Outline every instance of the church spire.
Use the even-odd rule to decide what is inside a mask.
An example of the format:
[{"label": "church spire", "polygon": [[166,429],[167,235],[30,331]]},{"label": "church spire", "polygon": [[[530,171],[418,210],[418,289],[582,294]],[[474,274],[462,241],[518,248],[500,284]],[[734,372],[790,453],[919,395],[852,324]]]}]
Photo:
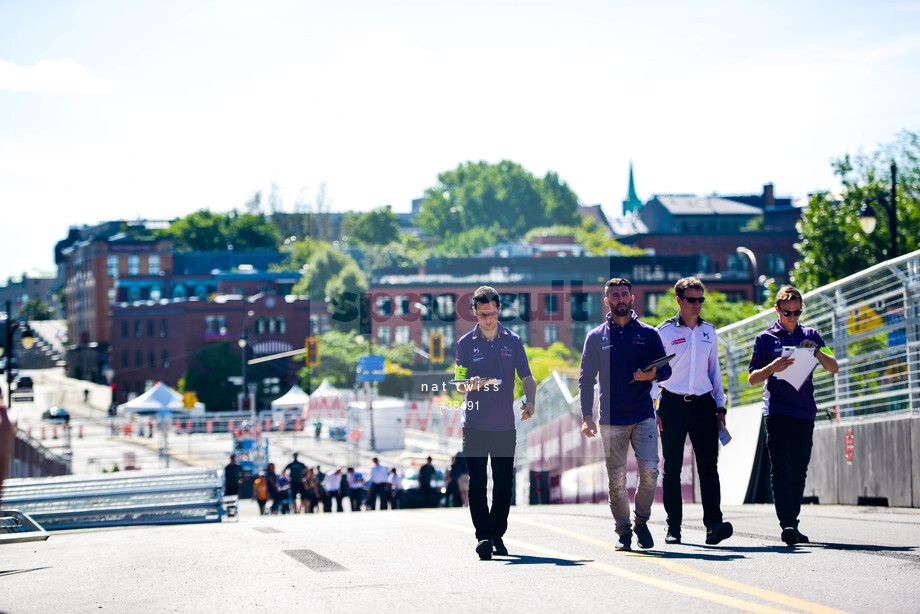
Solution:
[{"label": "church spire", "polygon": [[622,201],[623,209],[623,214],[625,215],[631,212],[637,214],[642,207],[642,203],[638,197],[635,190],[632,159],[630,160],[629,169],[629,181],[628,192],[626,200]]}]

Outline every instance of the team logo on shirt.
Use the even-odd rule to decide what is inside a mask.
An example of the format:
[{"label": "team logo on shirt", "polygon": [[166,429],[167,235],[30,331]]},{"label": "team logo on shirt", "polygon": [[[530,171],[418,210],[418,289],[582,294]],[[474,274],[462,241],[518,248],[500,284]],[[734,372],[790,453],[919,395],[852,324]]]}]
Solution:
[{"label": "team logo on shirt", "polygon": [[676,339],[671,342],[671,345],[676,345],[681,344],[686,342],[686,338],[679,338],[681,339]]},{"label": "team logo on shirt", "polygon": [[711,343],[710,336],[708,331],[703,331],[703,341],[707,343]]},{"label": "team logo on shirt", "polygon": [[502,358],[507,358],[512,356],[512,350],[508,347],[504,347],[500,349],[500,354]]},{"label": "team logo on shirt", "polygon": [[645,345],[645,339],[642,337],[637,337],[633,338],[632,343],[634,345]]}]

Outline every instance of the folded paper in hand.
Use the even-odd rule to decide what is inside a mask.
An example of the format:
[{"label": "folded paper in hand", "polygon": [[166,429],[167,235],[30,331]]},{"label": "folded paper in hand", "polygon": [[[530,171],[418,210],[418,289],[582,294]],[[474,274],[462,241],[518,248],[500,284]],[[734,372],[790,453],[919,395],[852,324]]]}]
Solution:
[{"label": "folded paper in hand", "polygon": [[789,357],[794,359],[794,363],[782,371],[776,373],[774,377],[786,381],[798,391],[819,364],[814,354],[815,348],[784,346],[782,353],[782,357]]}]

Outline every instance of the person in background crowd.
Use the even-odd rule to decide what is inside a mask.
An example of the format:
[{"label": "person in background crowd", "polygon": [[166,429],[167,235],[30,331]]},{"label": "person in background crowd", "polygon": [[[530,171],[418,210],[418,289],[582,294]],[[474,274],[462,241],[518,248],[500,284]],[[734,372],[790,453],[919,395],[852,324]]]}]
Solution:
[{"label": "person in background crowd", "polygon": [[[609,309],[605,323],[590,331],[584,343],[579,381],[580,403],[583,417],[582,432],[586,437],[593,437],[599,432],[593,416],[595,382],[599,383],[600,430],[608,477],[609,502],[619,543],[618,550],[630,550],[634,530],[640,547],[646,549],[653,547],[654,541],[647,526],[657,485],[658,469],[658,433],[654,409],[650,393],[652,380],[665,381],[672,372],[667,364],[644,371],[653,362],[666,356],[657,330],[639,320],[633,308],[634,298],[629,281],[623,278],[612,278],[605,283],[604,301]],[[631,445],[638,467],[638,483],[635,493],[635,523],[630,526],[626,473],[627,453]]]},{"label": "person in background crowd", "polygon": [[388,479],[390,496],[392,509],[403,509],[403,490],[402,479],[397,472],[396,468],[391,468]]},{"label": "person in background crowd", "polygon": [[224,467],[224,495],[234,495],[238,496],[240,487],[243,481],[243,469],[236,461],[236,454],[230,454],[230,462]]},{"label": "person in background crowd", "polygon": [[286,473],[291,485],[290,496],[294,513],[298,513],[298,496],[299,496],[302,508],[305,502],[304,498],[303,481],[304,470],[307,466],[298,460],[298,452],[292,453],[292,461],[284,468],[284,473]]},{"label": "person in background crowd", "polygon": [[385,511],[388,507],[388,498],[387,494],[388,486],[388,471],[386,466],[382,465],[377,457],[372,458],[373,465],[370,471],[369,480],[370,491],[367,506],[368,510],[374,510],[379,497],[380,509]]},{"label": "person in background crowd", "polygon": [[332,499],[336,499],[336,507],[338,512],[343,512],[342,500],[343,496],[342,492],[343,474],[342,468],[338,467],[334,472],[326,475],[323,481],[323,489],[325,493],[324,498],[324,513],[332,513]]},{"label": "person in background crowd", "polygon": [[361,510],[361,506],[364,499],[365,492],[363,475],[352,467],[348,467],[346,473],[347,495],[351,501],[350,508],[352,512],[357,512]]},{"label": "person in background crowd", "polygon": [[314,470],[310,467],[306,467],[303,478],[303,489],[304,493],[302,498],[303,504],[304,513],[313,513],[320,499],[319,488],[319,482],[316,477]]},{"label": "person in background crowd", "polygon": [[436,474],[435,470],[432,464],[432,457],[428,456],[425,464],[419,470],[418,476],[419,486],[419,490],[422,502],[422,507],[432,507],[433,494],[432,481]]},{"label": "person in background crowd", "polygon": [[778,320],[773,326],[757,335],[749,368],[749,384],[754,385],[763,384],[763,413],[766,417],[767,447],[771,462],[771,484],[776,512],[781,529],[781,540],[789,546],[809,542],[809,538],[798,530],[801,506],[813,442],[814,421],[817,413],[812,375],[798,388],[775,375],[793,366],[795,359],[784,355],[784,347],[796,347],[811,348],[819,364],[830,373],[838,373],[839,366],[835,358],[821,349],[827,347],[816,329],[802,326],[799,319],[804,309],[802,294],[793,286],[785,286],[777,292],[774,308],[778,315]]},{"label": "person in background crowd", "polygon": [[264,471],[260,471],[253,484],[252,498],[256,500],[260,511],[260,515],[264,515],[266,512],[266,503],[269,497],[269,493],[266,475]]}]

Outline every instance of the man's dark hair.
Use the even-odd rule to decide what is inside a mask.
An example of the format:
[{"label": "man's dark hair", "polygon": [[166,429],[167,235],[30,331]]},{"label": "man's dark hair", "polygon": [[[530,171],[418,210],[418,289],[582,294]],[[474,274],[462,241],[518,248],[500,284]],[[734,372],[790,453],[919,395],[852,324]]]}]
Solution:
[{"label": "man's dark hair", "polygon": [[677,297],[683,298],[685,290],[690,289],[697,289],[705,293],[705,287],[702,281],[694,277],[686,277],[677,281],[674,287],[675,293]]},{"label": "man's dark hair", "polygon": [[609,295],[609,289],[612,287],[622,286],[626,286],[631,294],[631,283],[628,279],[624,278],[612,278],[606,282],[605,287],[605,297]]},{"label": "man's dark hair", "polygon": [[474,310],[477,306],[477,304],[487,304],[494,301],[497,308],[501,308],[501,304],[499,295],[495,289],[489,286],[480,286],[475,292],[472,299]]}]

